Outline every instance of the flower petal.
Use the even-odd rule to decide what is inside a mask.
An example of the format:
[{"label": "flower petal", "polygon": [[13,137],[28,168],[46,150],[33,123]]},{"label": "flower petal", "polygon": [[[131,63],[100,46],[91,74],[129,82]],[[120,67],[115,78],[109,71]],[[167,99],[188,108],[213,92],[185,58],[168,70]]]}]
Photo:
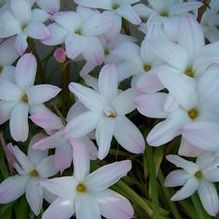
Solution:
[{"label": "flower petal", "polygon": [[172,201],[176,201],[185,199],[194,194],[194,192],[198,189],[199,185],[199,183],[196,178],[190,178],[181,189],[176,192],[171,198]]},{"label": "flower petal", "polygon": [[0,185],[0,202],[1,204],[6,203],[8,203],[15,200],[20,197],[20,196],[24,194],[25,190],[25,186],[27,181],[27,177],[23,176],[20,176],[17,175],[9,177],[3,181]]},{"label": "flower petal", "polygon": [[24,89],[34,84],[35,79],[36,75],[37,65],[36,58],[30,53],[23,55],[19,60],[16,66],[15,75],[15,80],[18,86],[19,86]]},{"label": "flower petal", "polygon": [[114,135],[119,144],[127,150],[133,153],[140,154],[138,153],[143,153],[145,148],[145,142],[143,136],[137,127],[128,119],[124,116],[116,119],[116,122],[114,130]]},{"label": "flower petal", "polygon": [[[110,64],[106,65],[101,69],[98,80],[98,84],[99,92],[106,98],[108,102],[110,102],[117,96],[118,90],[118,82],[117,78],[116,69],[115,65],[111,65]],[[110,84],[109,82],[110,80]]]},{"label": "flower petal", "polygon": [[70,216],[73,216],[75,212],[74,205],[74,201],[60,198],[57,198],[49,207],[44,213],[42,217],[42,219],[68,219],[72,217]]},{"label": "flower petal", "polygon": [[212,216],[216,216],[219,210],[219,204],[217,191],[215,187],[212,183],[203,181],[204,182],[201,182],[199,187],[198,192],[200,199],[204,208],[207,212],[208,214]]},{"label": "flower petal", "polygon": [[128,171],[130,171],[131,167],[131,161],[129,160],[125,160],[123,161],[115,162],[102,167],[90,174],[86,177],[85,182],[90,187],[88,188],[92,191],[102,191],[111,186],[115,183],[122,177],[127,175]]},{"label": "flower petal", "polygon": [[102,215],[107,218],[114,219],[129,219],[134,217],[134,211],[132,206],[130,202],[126,198],[115,192],[111,190],[106,190],[102,192],[95,194],[95,198],[100,208],[101,215]]},{"label": "flower petal", "polygon": [[26,187],[26,198],[31,208],[35,215],[39,215],[42,207],[43,201],[43,189],[38,185],[37,185],[35,180],[31,180],[27,182]]},{"label": "flower petal", "polygon": [[171,172],[167,175],[167,176],[165,180],[164,185],[167,187],[173,187],[180,186],[184,185],[189,178],[191,176],[188,173],[183,170],[175,170]]},{"label": "flower petal", "polygon": [[60,7],[60,0],[37,0],[37,4],[40,5],[38,6],[47,12],[52,13],[50,14],[55,14],[59,11]]},{"label": "flower petal", "polygon": [[96,140],[98,147],[98,158],[102,160],[103,159],[106,157],[109,151],[113,135],[114,131],[115,120],[110,118],[102,118],[97,125],[96,130]]},{"label": "flower petal", "polygon": [[44,85],[40,85],[30,86],[32,87],[28,88],[27,93],[29,101],[29,102],[31,105],[40,104],[46,102],[56,96],[61,90],[61,89],[56,86],[52,85],[42,84]]},{"label": "flower petal", "polygon": [[135,99],[135,103],[139,112],[144,115],[151,118],[166,118],[168,113],[164,112],[164,104],[167,98],[167,94],[163,93],[156,93],[154,94],[147,94],[139,96],[136,98]]},{"label": "flower petal", "polygon": [[15,102],[0,101],[0,124],[2,124],[11,118],[10,117],[12,111],[17,103]]},{"label": "flower petal", "polygon": [[14,140],[19,141],[23,141],[23,142],[27,140],[29,131],[28,118],[29,107],[25,104],[20,103],[15,106],[15,107],[12,111],[10,116],[10,120],[9,124],[11,136],[12,136]]}]

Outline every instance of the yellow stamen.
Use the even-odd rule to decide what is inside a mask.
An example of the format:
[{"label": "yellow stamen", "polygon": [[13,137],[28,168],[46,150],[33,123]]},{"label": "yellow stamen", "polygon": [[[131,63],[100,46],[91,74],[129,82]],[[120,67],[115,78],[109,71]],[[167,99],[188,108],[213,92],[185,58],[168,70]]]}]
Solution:
[{"label": "yellow stamen", "polygon": [[162,11],[161,13],[160,11],[160,16],[165,17],[169,17],[169,13],[166,11]]},{"label": "yellow stamen", "polygon": [[76,35],[82,35],[81,30],[79,29],[74,32]]},{"label": "yellow stamen", "polygon": [[82,193],[86,192],[87,188],[86,187],[83,183],[79,183],[76,187],[76,191],[80,193]]},{"label": "yellow stamen", "polygon": [[151,65],[147,64],[145,64],[144,67],[143,67],[145,72],[147,72],[151,70],[152,69]]},{"label": "yellow stamen", "polygon": [[190,77],[194,77],[194,72],[192,68],[188,68],[185,72],[186,75]]},{"label": "yellow stamen", "polygon": [[104,55],[106,56],[110,54],[110,52],[108,48],[105,48],[104,51]]},{"label": "yellow stamen", "polygon": [[38,171],[34,169],[30,174],[32,177],[38,177],[39,175]]},{"label": "yellow stamen", "polygon": [[23,95],[22,99],[21,99],[23,103],[28,103],[29,101],[28,97],[25,93],[25,95]]},{"label": "yellow stamen", "polygon": [[115,112],[110,112],[105,115],[109,118],[116,118],[117,117],[117,113]]},{"label": "yellow stamen", "polygon": [[194,175],[198,180],[202,180],[204,177],[203,172],[200,170],[198,170]]},{"label": "yellow stamen", "polygon": [[199,113],[197,109],[195,108],[192,109],[188,111],[188,116],[193,120],[197,118]]}]

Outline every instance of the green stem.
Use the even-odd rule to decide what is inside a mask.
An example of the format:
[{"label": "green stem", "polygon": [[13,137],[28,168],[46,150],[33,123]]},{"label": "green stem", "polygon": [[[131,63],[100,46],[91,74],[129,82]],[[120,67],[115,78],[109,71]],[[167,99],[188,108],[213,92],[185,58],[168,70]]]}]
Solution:
[{"label": "green stem", "polygon": [[153,219],[159,219],[159,207],[158,192],[158,188],[156,176],[155,164],[154,159],[153,150],[152,148],[148,146],[145,152],[144,156],[144,160],[146,160],[148,161],[148,165],[150,180],[151,191],[152,201],[152,205],[154,210],[153,211]]},{"label": "green stem", "polygon": [[165,196],[167,202],[171,210],[171,213],[174,215],[175,219],[182,219],[182,218],[179,213],[177,208],[174,202],[170,201],[171,196],[170,192],[164,185],[164,177],[161,171],[159,171],[159,175],[158,175],[161,187]]}]

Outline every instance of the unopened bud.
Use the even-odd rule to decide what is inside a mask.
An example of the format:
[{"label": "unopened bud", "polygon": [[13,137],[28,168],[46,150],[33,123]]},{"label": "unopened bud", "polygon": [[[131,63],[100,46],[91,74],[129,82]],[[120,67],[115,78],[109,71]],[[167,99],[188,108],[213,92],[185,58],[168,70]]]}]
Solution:
[{"label": "unopened bud", "polygon": [[58,48],[55,50],[53,55],[57,62],[62,63],[66,61],[66,55],[65,48],[64,50],[61,46],[60,48]]}]

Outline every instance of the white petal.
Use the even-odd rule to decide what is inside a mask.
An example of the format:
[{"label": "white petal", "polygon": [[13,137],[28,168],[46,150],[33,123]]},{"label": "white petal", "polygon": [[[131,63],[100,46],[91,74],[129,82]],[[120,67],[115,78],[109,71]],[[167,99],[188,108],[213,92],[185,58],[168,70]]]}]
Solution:
[{"label": "white petal", "polygon": [[28,98],[31,105],[40,104],[46,102],[57,95],[61,90],[61,89],[57,87],[58,86],[43,84],[45,85],[39,85],[31,86],[27,91]]},{"label": "white petal", "polygon": [[10,115],[12,111],[17,103],[16,102],[12,102],[0,101],[0,124],[2,124],[8,120],[10,119]]},{"label": "white petal", "polygon": [[38,8],[36,8],[32,10],[32,14],[31,21],[35,22],[39,22],[43,23],[49,19],[50,15],[45,11]]},{"label": "white petal", "polygon": [[190,176],[188,173],[183,170],[175,170],[171,172],[167,175],[167,176],[165,180],[164,185],[167,187],[173,187],[180,186],[184,185]]},{"label": "white petal", "polygon": [[200,24],[196,21],[194,17],[190,16],[183,16],[181,19],[179,28],[178,39],[178,43],[184,48],[185,48],[189,55],[190,59],[191,59],[197,55],[200,49],[200,48],[204,46],[204,36],[203,31]]},{"label": "white petal", "polygon": [[46,39],[42,40],[42,42],[46,45],[58,45],[64,43],[65,39],[65,37],[67,34],[67,32],[65,30],[55,23],[53,23],[48,26],[49,33],[50,31],[50,36]]},{"label": "white petal", "polygon": [[106,157],[109,151],[113,135],[114,131],[115,120],[110,118],[102,118],[97,125],[96,130],[96,140],[98,147],[98,158],[102,160],[103,159]]},{"label": "white petal", "polygon": [[218,195],[217,191],[215,187],[212,183],[203,181],[204,182],[201,182],[199,187],[198,192],[200,199],[204,208],[207,212],[208,214],[212,216],[216,216],[218,212],[219,209],[218,208],[219,206]]},{"label": "white petal", "polygon": [[102,215],[107,218],[114,219],[129,219],[134,217],[134,211],[132,206],[130,202],[126,198],[115,192],[111,190],[106,190],[102,192],[101,193],[95,194],[95,198],[97,201],[100,208],[101,215]]},{"label": "white petal", "polygon": [[55,156],[53,155],[50,156],[45,158],[41,160],[39,164],[38,164],[36,168],[39,173],[40,176],[43,177],[47,178],[52,176],[56,174],[58,171],[55,167]]},{"label": "white petal", "polygon": [[23,55],[28,46],[27,39],[27,35],[23,33],[19,33],[16,38],[15,40],[15,44],[16,50],[20,56]]},{"label": "white petal", "polygon": [[38,22],[34,21],[36,22],[33,22],[29,23],[29,24],[25,30],[26,34],[30,37],[34,39],[45,40],[43,39],[48,39],[49,36],[50,38],[50,33],[48,28],[42,23]]},{"label": "white petal", "polygon": [[147,141],[149,145],[154,146],[159,146],[164,144],[170,141],[174,138],[180,134],[180,130],[184,125],[184,124],[188,122],[188,117],[186,113],[182,111],[177,111],[173,113],[166,119],[166,120],[159,123],[150,131],[147,137]]},{"label": "white petal", "polygon": [[79,4],[78,5],[87,7],[92,8],[110,9],[112,8],[112,1],[110,0],[103,0],[99,1],[95,0],[75,0],[75,3]]},{"label": "white petal", "polygon": [[140,18],[135,11],[131,6],[131,5],[130,5],[127,4],[123,5],[119,8],[117,9],[117,13],[121,16],[123,17],[130,22],[135,25],[139,25],[141,24],[141,20]]},{"label": "white petal", "polygon": [[100,115],[95,114],[89,111],[78,116],[70,122],[68,124],[64,132],[66,136],[67,137],[71,139],[71,138],[75,138],[84,136],[90,132],[91,131],[95,129],[100,118]]},{"label": "white petal", "polygon": [[162,39],[151,39],[149,40],[150,46],[153,50],[154,53],[164,60],[170,65],[179,69],[185,69],[187,65],[188,61],[188,56],[186,52],[183,48],[176,44],[166,40]]},{"label": "white petal", "polygon": [[73,83],[73,82],[69,84],[69,87],[70,91],[76,95],[81,103],[85,105],[86,107],[92,111],[97,111],[101,112],[103,109],[103,102],[104,104],[102,97],[95,91],[89,88],[83,86],[77,83]]},{"label": "white petal", "polygon": [[218,123],[205,121],[196,121],[189,123],[183,127],[182,131],[182,135],[187,141],[195,146],[204,150],[210,151],[214,151],[218,150],[219,141],[219,137],[218,133],[219,127]]},{"label": "white petal", "polygon": [[[115,65],[105,65],[101,70],[99,75],[98,82],[98,87],[101,94],[106,98],[108,102],[110,102],[117,96],[118,90],[118,85],[117,74]],[[110,80],[110,84],[109,82]]]},{"label": "white petal", "polygon": [[167,88],[172,96],[176,98],[176,99],[185,109],[189,110],[197,105],[198,98],[197,95],[197,86],[195,80],[183,74],[175,74],[171,72],[161,72],[163,73],[159,73],[158,76],[165,88],[166,87]]},{"label": "white petal", "polygon": [[72,146],[70,144],[66,143],[67,144],[62,144],[61,146],[56,148],[55,155],[55,163],[56,169],[58,169],[62,172],[67,168],[69,168],[71,166],[72,162]]},{"label": "white petal", "polygon": [[73,216],[75,212],[74,203],[74,201],[65,199],[64,199],[59,198],[55,200],[44,213],[42,217],[42,219],[68,219],[72,217],[70,216]]},{"label": "white petal", "polygon": [[18,87],[14,84],[8,81],[0,79],[0,98],[1,100],[10,101],[8,102],[12,101],[16,101],[16,102],[20,100],[21,99],[23,94],[19,87]]},{"label": "white petal", "polygon": [[60,0],[38,0],[37,3],[39,6],[39,7],[48,12],[52,14],[56,14],[59,11],[60,7]]},{"label": "white petal", "polygon": [[75,192],[74,187],[76,184],[76,183],[73,177],[66,176],[64,177],[60,177],[47,180],[41,181],[40,180],[39,185],[43,187],[50,192],[64,199],[66,198],[73,199],[75,196]]},{"label": "white petal", "polygon": [[135,110],[136,108],[135,103],[134,105],[134,100],[137,95],[138,94],[136,90],[132,88],[126,90],[117,96],[114,100],[112,104],[115,109],[117,113],[117,114],[121,115],[125,115]]},{"label": "white petal", "polygon": [[176,155],[167,155],[166,158],[168,161],[172,163],[176,166],[184,169],[187,173],[191,174],[191,175],[195,173],[199,170],[199,166],[197,164],[182,158],[180,156]]},{"label": "white petal", "polygon": [[115,183],[122,177],[127,175],[128,171],[130,171],[131,167],[131,161],[127,160],[125,160],[123,161],[115,162],[102,167],[98,169],[92,173],[87,176],[85,182],[88,186],[91,191],[102,191],[111,186]]},{"label": "white petal", "polygon": [[75,202],[75,206],[76,214],[77,219],[96,219],[101,219],[101,217],[99,207],[97,203],[92,197],[88,195],[84,196],[83,195],[78,197],[77,198]]},{"label": "white petal", "polygon": [[9,123],[11,136],[17,141],[26,141],[28,137],[29,130],[28,119],[28,115],[29,109],[28,105],[20,103],[15,106],[15,107],[12,111],[10,117],[10,121]]},{"label": "white petal", "polygon": [[74,172],[74,176],[79,182],[84,180],[84,177],[89,173],[90,169],[90,157],[87,145],[86,144],[83,140],[79,139],[71,139],[70,142],[73,148],[73,156]]},{"label": "white petal", "polygon": [[22,88],[24,88],[24,89],[34,84],[35,79],[36,75],[37,65],[36,58],[30,53],[23,55],[19,60],[16,66],[15,76],[15,80],[17,84],[18,85]]},{"label": "white petal", "polygon": [[13,176],[9,177],[0,184],[0,202],[1,204],[6,203],[8,203],[15,200],[20,197],[20,196],[24,194],[26,182],[27,182],[27,177],[23,176],[21,176],[15,175],[17,176]]},{"label": "white petal", "polygon": [[195,178],[191,178],[188,180],[187,181],[184,186],[173,195],[171,199],[172,201],[176,201],[185,199],[194,194],[194,192],[198,189],[199,185],[199,183]]},{"label": "white petal", "polygon": [[163,93],[156,93],[154,94],[147,94],[139,96],[136,98],[135,99],[135,103],[139,112],[144,115],[151,118],[163,118],[167,117],[167,113],[165,112],[164,111],[164,104],[166,100],[167,96],[167,94]]},{"label": "white petal", "polygon": [[27,182],[26,189],[26,198],[31,208],[35,215],[39,215],[42,206],[43,200],[43,189],[38,185],[37,184],[35,180],[31,180]]},{"label": "white petal", "polygon": [[28,23],[31,17],[31,6],[29,2],[25,0],[20,0],[19,2],[15,0],[11,0],[10,4],[10,8],[13,14],[17,20],[19,20],[20,23],[24,24]]},{"label": "white petal", "polygon": [[127,150],[133,153],[140,154],[138,153],[143,153],[145,148],[145,142],[143,136],[139,130],[130,120],[123,116],[116,119],[116,122],[114,130],[114,135],[119,144]]}]

